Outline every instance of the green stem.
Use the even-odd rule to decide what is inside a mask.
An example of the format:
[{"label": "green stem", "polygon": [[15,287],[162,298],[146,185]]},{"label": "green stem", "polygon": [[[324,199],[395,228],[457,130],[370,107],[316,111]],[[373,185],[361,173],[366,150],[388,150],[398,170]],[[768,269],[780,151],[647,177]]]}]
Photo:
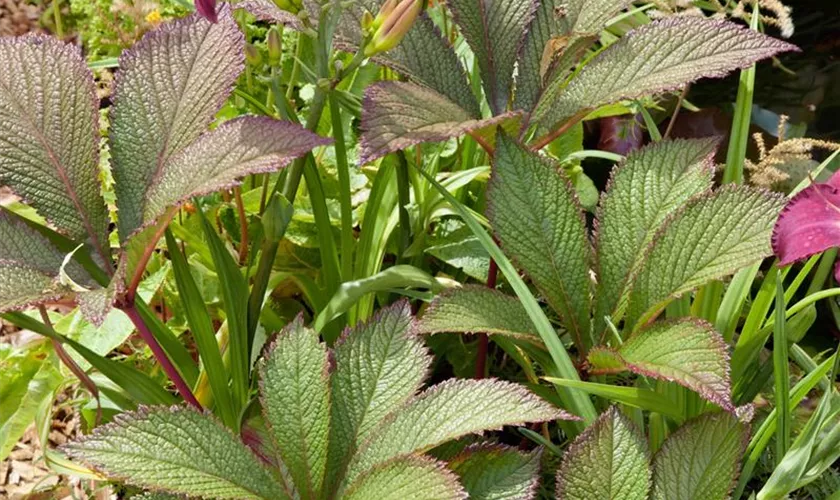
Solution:
[{"label": "green stem", "polygon": [[56,35],[59,39],[63,39],[63,25],[62,21],[60,0],[53,0],[53,10],[55,26]]},{"label": "green stem", "polygon": [[411,225],[410,218],[407,207],[410,203],[410,190],[408,171],[408,162],[404,151],[400,151],[397,155],[398,161],[396,171],[398,194],[398,208],[400,232],[399,253],[399,257],[402,257],[411,242]]},{"label": "green stem", "polygon": [[290,75],[288,86],[286,90],[286,99],[291,100],[294,92],[295,84],[299,76],[300,68],[300,62],[303,52],[303,34],[299,32],[296,43],[295,54],[293,61],[292,71]]},{"label": "green stem", "polygon": [[788,451],[791,433],[791,418],[789,404],[789,372],[787,339],[785,329],[785,308],[784,285],[779,275],[780,271],[776,269],[777,277],[776,286],[777,290],[776,299],[776,319],[774,327],[773,350],[775,397],[778,419],[778,423],[776,431],[776,452],[775,457],[777,466]]},{"label": "green stem", "polygon": [[[744,179],[743,171],[748,142],[755,81],[755,64],[748,68],[741,71],[733,121],[723,178],[723,183],[743,183]],[[757,31],[759,16],[756,7],[751,18],[750,28]]]},{"label": "green stem", "polygon": [[333,94],[330,92],[329,102],[332,124],[339,185],[339,199],[341,207],[341,246],[340,267],[343,280],[352,280],[352,272],[354,239],[353,235],[352,207],[349,164],[348,164],[341,111]]}]

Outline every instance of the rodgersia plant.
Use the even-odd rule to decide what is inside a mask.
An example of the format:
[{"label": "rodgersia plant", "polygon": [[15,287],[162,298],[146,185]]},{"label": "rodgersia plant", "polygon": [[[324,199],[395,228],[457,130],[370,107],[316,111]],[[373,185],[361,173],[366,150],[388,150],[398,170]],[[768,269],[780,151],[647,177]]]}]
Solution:
[{"label": "rodgersia plant", "polygon": [[136,291],[147,262],[170,219],[181,205],[194,197],[234,186],[245,175],[276,170],[317,146],[330,142],[294,124],[262,117],[240,117],[207,131],[243,69],[243,38],[227,6],[222,8],[214,25],[195,15],[154,30],[121,56],[113,94],[108,135],[117,211],[118,249],[111,248],[109,214],[100,187],[98,107],[93,78],[76,48],[40,34],[0,39],[0,63],[5,68],[0,77],[0,183],[9,187],[45,219],[50,227],[30,223],[5,210],[0,213],[0,312],[32,307],[62,296],[73,296],[89,319],[100,323],[114,302],[127,312],[186,398],[189,393],[136,309]]},{"label": "rodgersia plant", "polygon": [[447,464],[426,454],[435,447],[463,436],[508,425],[573,418],[515,384],[495,380],[447,381],[418,392],[427,376],[431,360],[420,339],[413,331],[409,305],[403,302],[383,310],[369,322],[348,330],[332,351],[318,341],[318,335],[296,319],[269,344],[260,367],[260,400],[263,414],[262,437],[253,441],[256,455],[211,416],[183,407],[148,407],[121,416],[64,449],[110,476],[144,488],[207,498],[253,499],[314,498],[390,499],[419,498],[494,498],[509,494],[529,496],[536,487],[540,452],[526,453],[491,442],[469,446]]}]

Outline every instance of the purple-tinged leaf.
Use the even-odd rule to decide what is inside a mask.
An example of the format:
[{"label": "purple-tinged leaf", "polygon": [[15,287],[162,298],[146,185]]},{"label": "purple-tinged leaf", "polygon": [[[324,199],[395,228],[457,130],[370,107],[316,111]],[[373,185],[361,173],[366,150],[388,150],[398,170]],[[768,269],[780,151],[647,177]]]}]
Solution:
[{"label": "purple-tinged leaf", "polygon": [[649,452],[643,435],[633,423],[615,407],[611,407],[605,412],[571,444],[564,455],[562,464],[557,475],[557,498],[563,500],[586,500],[603,499],[646,500],[650,489],[651,475],[649,464]]},{"label": "purple-tinged leaf", "polygon": [[375,58],[376,61],[409,77],[411,81],[428,87],[446,97],[469,113],[474,119],[481,117],[479,104],[468,84],[467,75],[454,50],[440,32],[428,15],[423,14],[399,45],[392,50]]},{"label": "purple-tinged leaf", "polygon": [[215,130],[207,133],[167,162],[147,191],[143,215],[144,223],[150,223],[160,216],[170,207],[181,204],[193,197],[210,193],[237,185],[242,177],[250,174],[270,172],[282,167],[316,147],[328,144],[331,140],[323,138],[293,123],[275,120],[267,117],[242,117],[225,123]]},{"label": "purple-tinged leaf", "polygon": [[205,132],[227,97],[244,65],[243,47],[244,39],[231,14],[229,5],[225,4],[220,8],[218,23],[212,24],[196,14],[166,25],[145,35],[137,44],[120,57],[120,69],[117,73],[111,117],[110,142],[119,215],[118,224],[121,241],[125,241],[136,232],[153,221],[144,216],[149,213],[147,206],[150,188],[159,182],[170,161]]},{"label": "purple-tinged leaf", "polygon": [[546,46],[559,31],[559,26],[555,10],[555,0],[540,0],[534,16],[530,23],[518,57],[518,69],[514,105],[514,109],[532,110],[537,101],[542,90],[544,81],[541,69],[546,50],[552,50]]},{"label": "purple-tinged leaf", "polygon": [[366,89],[363,105],[361,128],[361,163],[368,163],[388,154],[420,143],[444,141],[468,133],[476,135],[490,144],[494,143],[496,126],[518,129],[520,118],[519,113],[508,113],[483,120],[477,119],[470,113],[440,94],[428,88],[410,83],[389,81],[375,84]]},{"label": "purple-tinged leaf", "polygon": [[472,500],[530,500],[536,497],[539,484],[539,473],[542,450],[538,448],[528,453],[520,451],[515,448],[491,443],[480,443],[469,447],[449,461],[448,466],[460,476],[461,482]]},{"label": "purple-tinged leaf", "polygon": [[105,203],[100,194],[98,159],[98,107],[93,78],[77,48],[53,38],[40,35],[28,35],[18,38],[0,37],[0,126],[3,130],[3,139],[0,143],[0,185],[6,185],[32,206],[62,233],[79,242],[86,242],[95,249],[101,262],[110,264],[107,230],[108,221]]},{"label": "purple-tinged leaf", "polygon": [[644,26],[629,33],[597,56],[573,79],[559,96],[546,95],[536,107],[535,117],[544,127],[550,129],[572,117],[606,104],[674,89],[704,77],[722,77],[731,71],[748,66],[757,61],[785,51],[797,50],[795,46],[772,38],[729,22],[693,17],[670,17]]},{"label": "purple-tinged leaf", "polygon": [[565,3],[565,16],[560,17],[568,32],[587,34],[591,33],[596,34],[603,30],[607,22],[620,11],[632,3],[632,0],[567,0]]},{"label": "purple-tinged leaf", "polygon": [[[18,310],[62,297],[72,291],[69,285],[61,282],[60,275],[64,257],[43,235],[23,222],[15,220],[0,208],[0,311]],[[64,268],[66,275],[79,285],[91,285],[93,281],[75,261],[70,260]]]},{"label": "purple-tinged leaf", "polygon": [[199,14],[212,23],[218,23],[218,17],[216,9],[216,0],[195,0],[195,4],[196,10]]},{"label": "purple-tinged leaf", "polygon": [[503,113],[507,107],[513,85],[513,73],[518,53],[528,26],[534,15],[537,5],[535,0],[448,0],[447,2],[463,35],[475,54],[481,73],[483,86],[492,110],[497,115]]},{"label": "purple-tinged leaf", "polygon": [[695,391],[705,398],[730,412],[734,411],[730,393],[729,357],[726,344],[713,325],[697,320],[678,320],[658,323],[635,333],[617,349],[602,347],[593,348],[589,356],[589,362],[594,372],[616,372],[627,371],[653,378],[671,381]]},{"label": "purple-tinged leaf", "polygon": [[[779,266],[785,266],[832,248],[840,246],[840,174],[835,173],[827,183],[814,184],[803,190],[791,199],[780,215],[775,225],[772,238],[773,251],[779,259]],[[835,277],[840,279],[840,264],[835,269]]]},{"label": "purple-tinged leaf", "polygon": [[289,12],[278,7],[274,1],[270,0],[247,0],[234,4],[234,9],[244,9],[261,21],[265,21],[283,24],[297,30],[302,30],[304,26],[301,22],[299,17]]},{"label": "purple-tinged leaf", "polygon": [[460,500],[468,498],[467,493],[459,482],[457,476],[442,463],[424,455],[412,455],[392,460],[376,466],[363,474],[341,494],[341,498],[349,500],[403,500],[412,498],[417,499]]}]

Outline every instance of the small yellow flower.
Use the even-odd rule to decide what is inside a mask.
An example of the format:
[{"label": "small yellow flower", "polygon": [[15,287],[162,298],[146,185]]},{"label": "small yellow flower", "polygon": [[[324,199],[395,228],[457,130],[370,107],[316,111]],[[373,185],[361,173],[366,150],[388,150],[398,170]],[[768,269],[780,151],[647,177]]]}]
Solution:
[{"label": "small yellow flower", "polygon": [[160,13],[157,9],[156,9],[147,14],[145,18],[146,22],[155,25],[159,24],[162,20],[162,17]]}]

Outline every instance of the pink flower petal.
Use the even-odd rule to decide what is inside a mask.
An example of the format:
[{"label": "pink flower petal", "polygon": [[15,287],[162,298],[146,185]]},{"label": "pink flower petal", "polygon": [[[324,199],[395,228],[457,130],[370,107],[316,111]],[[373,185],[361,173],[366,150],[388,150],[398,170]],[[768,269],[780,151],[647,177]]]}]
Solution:
[{"label": "pink flower petal", "polygon": [[198,13],[212,23],[217,23],[218,19],[216,9],[216,0],[195,0],[195,6]]},{"label": "pink flower petal", "polygon": [[831,248],[840,246],[840,177],[835,174],[827,184],[815,184],[805,189],[793,198],[781,214],[774,229],[772,244],[774,252],[779,259],[782,266],[804,259]]}]

